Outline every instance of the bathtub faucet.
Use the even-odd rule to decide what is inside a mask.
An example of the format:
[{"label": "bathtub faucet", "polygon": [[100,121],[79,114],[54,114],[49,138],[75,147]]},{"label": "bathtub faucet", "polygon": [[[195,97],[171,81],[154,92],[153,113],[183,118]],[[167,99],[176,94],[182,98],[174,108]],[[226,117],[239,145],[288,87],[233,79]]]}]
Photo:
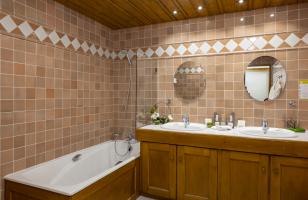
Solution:
[{"label": "bathtub faucet", "polygon": [[72,158],[73,163],[74,162],[75,162],[79,160],[80,160],[81,156],[81,154],[78,154],[76,155]]}]

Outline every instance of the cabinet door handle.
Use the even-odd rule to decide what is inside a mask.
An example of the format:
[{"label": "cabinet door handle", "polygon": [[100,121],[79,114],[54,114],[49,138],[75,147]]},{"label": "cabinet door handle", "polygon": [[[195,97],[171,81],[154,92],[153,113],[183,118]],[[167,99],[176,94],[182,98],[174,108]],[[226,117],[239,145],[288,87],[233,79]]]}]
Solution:
[{"label": "cabinet door handle", "polygon": [[263,166],[261,169],[262,173],[265,173],[266,172],[266,168]]}]

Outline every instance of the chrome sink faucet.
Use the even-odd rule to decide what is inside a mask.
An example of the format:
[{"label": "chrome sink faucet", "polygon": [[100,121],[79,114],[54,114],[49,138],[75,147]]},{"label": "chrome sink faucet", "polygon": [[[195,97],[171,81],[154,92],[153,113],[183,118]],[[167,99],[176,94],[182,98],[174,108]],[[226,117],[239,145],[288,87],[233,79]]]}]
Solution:
[{"label": "chrome sink faucet", "polygon": [[265,134],[266,134],[269,128],[268,121],[265,119],[263,119],[261,123],[262,129],[264,133]]},{"label": "chrome sink faucet", "polygon": [[184,127],[187,128],[190,123],[189,115],[188,114],[184,114],[182,120],[183,118]]}]

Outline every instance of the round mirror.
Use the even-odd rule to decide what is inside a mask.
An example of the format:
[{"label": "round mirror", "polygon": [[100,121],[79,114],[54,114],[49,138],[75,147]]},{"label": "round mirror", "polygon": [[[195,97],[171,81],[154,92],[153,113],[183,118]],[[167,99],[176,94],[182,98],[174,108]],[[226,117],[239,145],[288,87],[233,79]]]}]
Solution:
[{"label": "round mirror", "polygon": [[174,76],[174,84],[175,92],[176,96],[177,96],[184,99],[194,99],[202,95],[205,89],[206,85],[206,81],[205,77],[204,68],[200,66],[202,65],[197,65],[193,62],[191,61],[187,61],[180,65],[177,70]]},{"label": "round mirror", "polygon": [[268,56],[261,56],[252,61],[247,67],[245,71],[245,86],[248,93],[252,98],[258,101],[270,101],[275,99],[279,97],[285,87],[286,83],[286,72],[282,64],[276,58]]}]

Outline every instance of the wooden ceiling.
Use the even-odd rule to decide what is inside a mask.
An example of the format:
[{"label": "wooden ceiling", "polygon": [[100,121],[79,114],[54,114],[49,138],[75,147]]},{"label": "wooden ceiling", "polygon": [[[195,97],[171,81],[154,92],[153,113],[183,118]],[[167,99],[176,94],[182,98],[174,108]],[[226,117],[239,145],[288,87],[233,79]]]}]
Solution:
[{"label": "wooden ceiling", "polygon": [[[244,0],[244,3],[240,4],[237,0],[55,0],[89,17],[94,19],[107,26],[113,29],[118,29],[146,25],[185,19],[199,17],[242,11],[250,10],[267,7],[277,6],[302,2],[308,0]],[[200,11],[196,8],[201,5],[204,8]],[[177,10],[177,14],[173,15],[173,10]]]}]

